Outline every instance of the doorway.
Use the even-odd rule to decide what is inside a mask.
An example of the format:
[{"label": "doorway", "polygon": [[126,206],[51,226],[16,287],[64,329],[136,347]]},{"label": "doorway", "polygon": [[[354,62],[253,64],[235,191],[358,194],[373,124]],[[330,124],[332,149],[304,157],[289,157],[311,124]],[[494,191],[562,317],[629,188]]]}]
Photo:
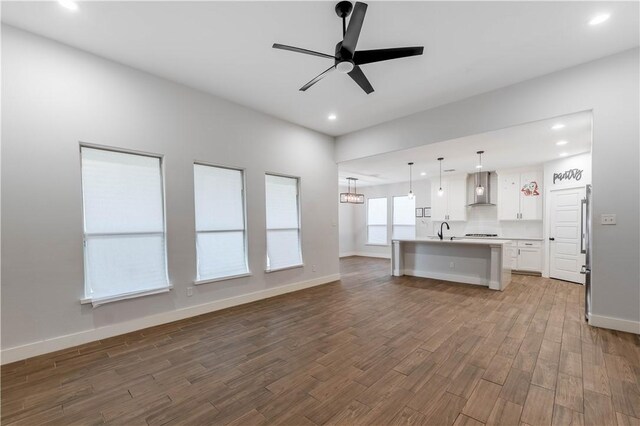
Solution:
[{"label": "doorway", "polygon": [[584,239],[585,227],[583,212],[583,201],[585,197],[585,186],[554,190],[550,191],[549,242],[549,276],[553,278],[578,283],[584,285],[584,275],[580,273],[581,268],[585,261],[586,248]]}]

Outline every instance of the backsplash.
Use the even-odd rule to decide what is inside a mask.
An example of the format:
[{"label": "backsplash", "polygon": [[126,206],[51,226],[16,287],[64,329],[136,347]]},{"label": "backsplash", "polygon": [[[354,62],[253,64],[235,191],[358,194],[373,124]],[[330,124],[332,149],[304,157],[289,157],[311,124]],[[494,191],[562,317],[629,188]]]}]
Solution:
[{"label": "backsplash", "polygon": [[[478,233],[495,234],[501,237],[510,238],[542,238],[543,234],[543,230],[542,221],[497,221],[497,206],[484,206],[480,207],[470,207],[467,211],[467,222],[449,222],[451,229],[445,232],[445,235],[462,237],[466,234]],[[439,230],[441,222],[432,222],[431,220],[417,218],[417,237],[435,236]]]}]

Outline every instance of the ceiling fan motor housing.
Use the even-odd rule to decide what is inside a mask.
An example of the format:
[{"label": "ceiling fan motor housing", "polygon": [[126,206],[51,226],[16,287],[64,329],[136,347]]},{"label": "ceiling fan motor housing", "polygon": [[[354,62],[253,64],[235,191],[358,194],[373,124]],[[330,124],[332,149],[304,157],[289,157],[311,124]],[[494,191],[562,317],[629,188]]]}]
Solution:
[{"label": "ceiling fan motor housing", "polygon": [[353,6],[351,2],[347,1],[340,1],[340,2],[336,4],[335,9],[336,13],[339,17],[344,19],[345,18],[349,16],[353,8]]}]

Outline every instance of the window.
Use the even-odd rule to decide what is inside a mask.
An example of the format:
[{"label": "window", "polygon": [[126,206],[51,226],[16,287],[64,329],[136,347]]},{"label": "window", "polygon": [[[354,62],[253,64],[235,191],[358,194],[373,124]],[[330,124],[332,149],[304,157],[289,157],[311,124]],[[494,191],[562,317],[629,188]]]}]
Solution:
[{"label": "window", "polygon": [[415,198],[411,199],[407,196],[397,196],[393,198],[393,228],[392,233],[394,239],[410,239],[415,238]]},{"label": "window", "polygon": [[269,271],[302,265],[298,187],[299,182],[297,178],[286,177],[266,174],[266,217],[267,239],[267,271]]},{"label": "window", "polygon": [[169,290],[166,260],[162,167],[160,158],[146,155],[133,154],[86,147],[81,147],[81,164],[83,199],[84,227],[85,298],[90,300],[94,305],[141,295]]},{"label": "window", "polygon": [[197,281],[204,281],[213,280],[248,274],[247,250],[245,224],[244,187],[243,171],[239,170],[199,164],[194,164],[194,171],[195,213],[196,232],[197,270]]},{"label": "window", "polygon": [[373,198],[368,200],[367,211],[367,244],[374,244],[387,245],[387,198]]}]

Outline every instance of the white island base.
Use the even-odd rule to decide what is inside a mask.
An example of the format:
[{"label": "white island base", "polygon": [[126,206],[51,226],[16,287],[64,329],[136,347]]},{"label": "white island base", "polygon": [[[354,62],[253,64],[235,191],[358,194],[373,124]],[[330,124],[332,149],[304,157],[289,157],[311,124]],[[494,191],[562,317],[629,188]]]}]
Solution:
[{"label": "white island base", "polygon": [[508,257],[508,251],[511,241],[505,240],[461,239],[443,240],[428,238],[422,239],[401,239],[392,241],[392,276],[398,276],[407,275],[419,277],[486,286],[493,290],[504,290],[511,281],[510,261]]}]

